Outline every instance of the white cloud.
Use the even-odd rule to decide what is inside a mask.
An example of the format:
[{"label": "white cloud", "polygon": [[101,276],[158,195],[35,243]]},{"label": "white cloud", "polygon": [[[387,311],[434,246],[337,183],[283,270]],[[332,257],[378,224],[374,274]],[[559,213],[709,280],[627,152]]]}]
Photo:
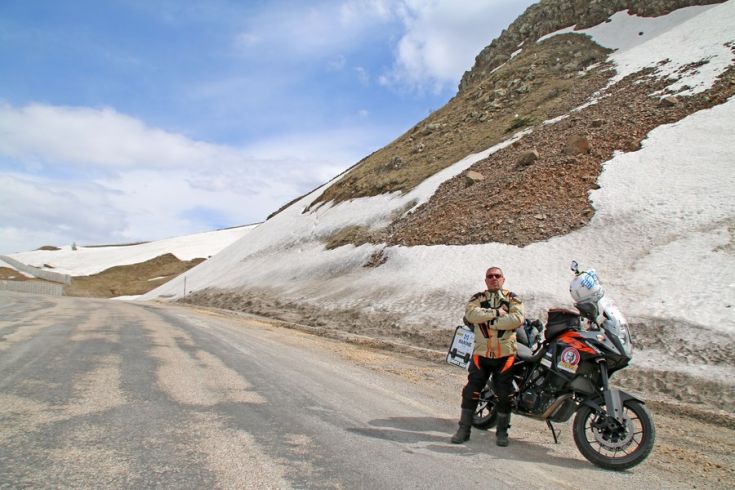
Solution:
[{"label": "white cloud", "polygon": [[[303,122],[302,105],[283,95],[299,90],[310,91],[293,79],[306,70],[294,69],[294,62],[345,71],[364,84],[376,80],[385,85],[416,88],[439,87],[456,82],[478,52],[512,18],[497,22],[493,15],[507,6],[511,18],[519,12],[518,4],[532,1],[366,0],[321,0],[291,4],[289,9],[269,7],[244,16],[242,9],[234,9],[221,32],[241,54],[232,64],[245,60],[247,64],[197,79],[180,81],[186,90],[173,88],[174,98],[207,106],[205,115],[217,114],[216,123],[226,120],[229,107],[250,104],[272,122],[296,115],[301,123],[277,128],[288,133],[239,147],[198,140],[170,130],[152,126],[113,107],[54,106],[38,103],[16,106],[0,101],[0,177],[4,177],[0,226],[0,249],[24,240],[26,250],[46,242],[136,240],[199,231],[186,210],[198,209],[220,215],[234,224],[259,220],[292,198],[319,185],[394,138],[402,128],[386,126],[366,127],[369,113],[362,101],[340,117],[330,131]],[[259,100],[283,101],[283,105],[259,105],[245,99],[253,96]],[[161,196],[165,196],[174,204],[157,216]],[[385,61],[384,54],[392,48],[395,58]],[[204,16],[212,20],[221,18],[213,11]]]},{"label": "white cloud", "polygon": [[339,11],[341,24],[347,26],[353,26],[365,22],[366,18],[372,21],[376,19],[385,21],[394,18],[395,5],[400,2],[388,0],[350,0],[341,4]]},{"label": "white cloud", "polygon": [[[252,180],[247,178],[236,182],[222,174],[208,176],[204,173],[178,172],[169,171],[157,172],[140,169],[128,172],[116,178],[105,180],[103,184],[118,191],[111,199],[116,207],[125,210],[128,224],[121,234],[129,239],[169,237],[213,229],[215,224],[192,218],[186,212],[192,209],[207,209],[226,221],[218,226],[244,224],[261,220],[285,202],[274,190],[274,186],[265,183],[258,189]],[[218,180],[220,185],[197,185],[196,179],[208,178]]]},{"label": "white cloud", "polygon": [[321,0],[317,2],[300,2],[291,4],[286,8],[266,8],[244,19],[242,28],[234,35],[233,45],[243,55],[261,56],[265,53],[277,55],[280,63],[295,59],[300,60],[317,57],[330,59],[355,47],[364,47],[365,43],[385,43],[384,36],[388,25],[398,26],[400,22],[398,11],[403,9],[403,1],[389,0]]},{"label": "white cloud", "polygon": [[92,165],[111,168],[140,167],[197,167],[219,161],[234,163],[244,158],[229,148],[188,139],[184,136],[148,126],[141,121],[108,108],[96,109],[84,107],[63,107],[35,104],[19,108],[4,104],[0,108],[0,154],[25,163],[39,163],[61,161],[74,165]]},{"label": "white cloud", "polygon": [[208,230],[214,226],[192,219],[186,212],[193,209],[205,210],[227,222],[219,225],[235,225],[259,221],[295,197],[311,190],[329,180],[390,137],[389,128],[382,133],[362,127],[342,127],[336,130],[286,134],[242,148],[211,144],[148,126],[141,121],[110,109],[59,107],[36,104],[20,108],[0,104],[0,163],[13,171],[0,172],[0,252],[29,250],[47,243],[107,243],[125,240],[147,240]]},{"label": "white cloud", "polygon": [[36,104],[17,109],[6,104],[0,106],[0,155],[24,164],[34,164],[36,168],[61,163],[69,167],[110,169],[117,171],[133,169],[178,169],[209,173],[234,168],[247,169],[249,176],[286,167],[312,167],[311,171],[319,172],[319,167],[326,165],[331,168],[349,165],[358,158],[368,138],[376,136],[362,128],[342,128],[330,131],[304,131],[297,134],[284,134],[275,139],[263,140],[251,146],[239,148],[193,140],[182,135],[147,126],[141,121],[108,108],[100,109],[49,106]]},{"label": "white cloud", "polygon": [[235,43],[236,47],[243,49],[248,49],[258,45],[262,40],[260,36],[256,34],[248,32],[241,32],[236,35],[235,39]]},{"label": "white cloud", "polygon": [[281,63],[290,56],[301,58],[308,56],[329,57],[351,45],[363,35],[365,29],[374,23],[374,16],[357,18],[345,13],[343,9],[335,8],[334,2],[323,1],[319,3],[307,2],[292,5],[287,9],[265,9],[256,14],[247,18],[241,31],[235,35],[234,45],[243,55],[270,53],[278,54]]},{"label": "white cloud", "polygon": [[0,242],[3,248],[0,252],[23,251],[33,249],[45,244],[69,244],[74,241],[96,243],[103,237],[110,239],[119,237],[128,224],[125,212],[114,206],[112,202],[116,192],[99,184],[84,182],[61,182],[43,178],[8,173],[0,175]]},{"label": "white cloud", "polygon": [[[360,120],[356,120],[356,125],[345,124],[328,129],[305,130],[297,133],[285,133],[273,138],[261,140],[247,147],[248,152],[268,161],[279,161],[290,162],[290,166],[297,168],[311,167],[318,172],[320,167],[325,167],[333,171],[349,167],[361,158],[391,141],[398,131],[406,128],[362,126]],[[358,111],[357,116],[363,116]]]},{"label": "white cloud", "polygon": [[326,57],[331,70],[344,67],[343,54],[355,46],[380,45],[393,46],[393,66],[379,78],[382,84],[391,86],[438,90],[450,84],[455,86],[464,72],[472,67],[476,55],[496,37],[523,9],[538,0],[346,0],[339,2],[324,0],[318,3],[308,2],[286,10],[265,10],[247,20],[247,24],[235,38],[235,44],[244,54],[267,53],[277,54],[281,63],[290,60],[303,60],[309,57]]}]

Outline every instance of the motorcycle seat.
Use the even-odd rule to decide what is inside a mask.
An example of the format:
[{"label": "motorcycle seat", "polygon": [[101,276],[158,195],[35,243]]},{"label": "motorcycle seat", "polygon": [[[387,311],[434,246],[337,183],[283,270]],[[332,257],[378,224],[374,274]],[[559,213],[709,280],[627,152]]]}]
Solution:
[{"label": "motorcycle seat", "polygon": [[520,343],[516,343],[517,350],[516,357],[523,361],[536,362],[543,356],[544,350],[543,348],[539,348],[537,352],[535,353],[527,346]]},{"label": "motorcycle seat", "polygon": [[517,343],[516,348],[517,346],[517,351],[516,356],[522,360],[526,361],[530,359],[533,355],[533,354],[530,348],[525,345],[521,343]]}]

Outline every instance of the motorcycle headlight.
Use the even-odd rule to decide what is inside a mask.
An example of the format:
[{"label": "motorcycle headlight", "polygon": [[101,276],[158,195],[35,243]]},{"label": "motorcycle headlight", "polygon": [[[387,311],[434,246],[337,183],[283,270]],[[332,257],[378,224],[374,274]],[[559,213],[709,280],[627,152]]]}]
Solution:
[{"label": "motorcycle headlight", "polygon": [[625,351],[625,354],[630,357],[632,354],[632,341],[629,330],[626,324],[624,323],[620,325],[620,335],[621,343]]},{"label": "motorcycle headlight", "polygon": [[632,344],[627,326],[626,324],[618,322],[616,319],[607,319],[602,324],[603,329],[606,331],[609,339],[618,339],[612,343],[619,344],[616,349],[623,351],[619,353],[632,358]]}]

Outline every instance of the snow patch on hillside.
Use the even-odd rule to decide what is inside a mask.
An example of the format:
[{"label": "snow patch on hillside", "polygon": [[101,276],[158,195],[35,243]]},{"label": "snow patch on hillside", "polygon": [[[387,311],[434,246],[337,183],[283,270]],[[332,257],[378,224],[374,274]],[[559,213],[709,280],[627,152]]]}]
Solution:
[{"label": "snow patch on hillside", "polygon": [[679,80],[668,88],[679,95],[689,95],[701,92],[711,87],[716,77],[732,63],[732,52],[726,44],[735,42],[735,2],[731,0],[722,4],[682,8],[660,17],[642,17],[631,15],[624,11],[614,14],[607,23],[576,31],[574,27],[566,28],[539,38],[539,42],[556,35],[571,32],[588,35],[601,46],[616,50],[610,57],[616,67],[617,73],[610,83],[614,84],[631,74],[646,68],[656,68],[656,76],[663,78],[670,77]]},{"label": "snow patch on hillside", "polygon": [[134,245],[114,246],[99,246],[91,247],[77,246],[75,251],[71,245],[60,247],[60,250],[39,250],[13,254],[8,256],[25,264],[75,276],[84,276],[98,273],[111,267],[140,263],[167,253],[173,253],[179,260],[186,261],[196,258],[207,258],[214,255],[226,247],[242,238],[252,231],[258,225],[245,226],[166,239]]}]

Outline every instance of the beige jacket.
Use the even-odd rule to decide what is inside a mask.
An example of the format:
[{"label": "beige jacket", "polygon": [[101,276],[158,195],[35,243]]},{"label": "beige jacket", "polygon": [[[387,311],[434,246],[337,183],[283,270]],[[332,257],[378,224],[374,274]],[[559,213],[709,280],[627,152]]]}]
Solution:
[{"label": "beige jacket", "polygon": [[[473,354],[489,358],[499,358],[514,355],[517,351],[515,329],[523,324],[524,318],[524,310],[522,302],[515,294],[504,288],[496,292],[486,291],[473,295],[466,307],[465,317],[469,322],[475,325],[475,344]],[[508,313],[503,316],[498,316],[498,312],[501,308]]]}]

